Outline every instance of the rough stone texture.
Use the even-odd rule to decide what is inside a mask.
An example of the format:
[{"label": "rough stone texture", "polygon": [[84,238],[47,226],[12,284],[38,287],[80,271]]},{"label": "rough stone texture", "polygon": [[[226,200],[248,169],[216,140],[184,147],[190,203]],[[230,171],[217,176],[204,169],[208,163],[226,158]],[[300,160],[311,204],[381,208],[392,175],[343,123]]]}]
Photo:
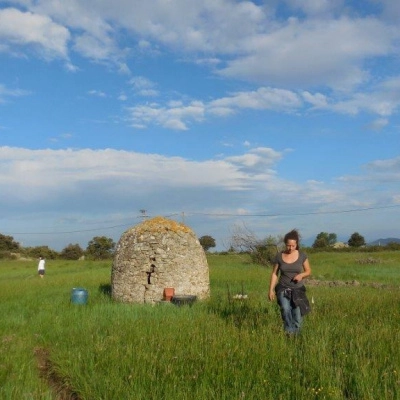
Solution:
[{"label": "rough stone texture", "polygon": [[163,299],[164,288],[172,286],[175,290],[175,295],[196,295],[199,300],[209,297],[210,290],[209,281],[209,271],[206,257],[203,249],[193,231],[184,225],[162,217],[156,217],[143,222],[123,233],[117,245],[113,263],[111,280],[112,288],[112,297],[116,300],[132,303],[154,303]]}]

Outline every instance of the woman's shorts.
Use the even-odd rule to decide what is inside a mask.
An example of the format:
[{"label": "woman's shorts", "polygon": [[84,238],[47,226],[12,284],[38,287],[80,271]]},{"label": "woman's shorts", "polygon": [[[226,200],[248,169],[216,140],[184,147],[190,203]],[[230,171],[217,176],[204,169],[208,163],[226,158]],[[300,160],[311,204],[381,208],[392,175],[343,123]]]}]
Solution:
[{"label": "woman's shorts", "polygon": [[38,273],[40,275],[44,275],[45,274],[45,270],[39,270]]}]

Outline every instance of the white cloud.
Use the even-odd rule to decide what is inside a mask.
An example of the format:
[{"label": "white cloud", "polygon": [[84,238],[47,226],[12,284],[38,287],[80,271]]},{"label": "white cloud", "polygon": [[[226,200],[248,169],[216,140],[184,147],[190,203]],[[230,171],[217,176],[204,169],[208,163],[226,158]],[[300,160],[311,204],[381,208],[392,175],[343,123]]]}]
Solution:
[{"label": "white cloud", "polygon": [[[152,124],[160,125],[166,128],[178,130],[189,130],[188,121],[201,122],[206,118],[211,116],[226,117],[246,110],[296,113],[301,112],[323,110],[343,114],[355,115],[361,112],[365,112],[382,117],[375,120],[369,125],[369,129],[380,130],[389,123],[387,117],[397,112],[400,106],[400,78],[390,78],[370,88],[369,92],[355,92],[329,96],[318,92],[303,91],[298,93],[290,90],[267,87],[260,87],[256,90],[237,92],[205,103],[199,100],[193,100],[186,104],[181,100],[170,100],[164,105],[157,103],[152,103],[130,107],[129,111],[133,126],[147,127]],[[134,84],[140,92],[142,87],[151,87],[152,83],[146,83],[146,79],[140,79]]]},{"label": "white cloud", "polygon": [[362,111],[366,111],[383,117],[387,117],[398,111],[400,104],[400,77],[396,77],[384,80],[378,84],[370,88],[368,92],[357,92],[353,94],[347,99],[341,100],[340,99],[330,106],[330,109],[337,112],[351,114],[355,115]]},{"label": "white cloud", "polygon": [[74,48],[77,52],[81,53],[86,57],[97,60],[106,60],[110,58],[114,50],[112,44],[107,37],[103,38],[100,40],[94,36],[85,33],[76,37],[75,40]]},{"label": "white cloud", "polygon": [[52,21],[50,17],[29,12],[22,12],[14,8],[8,8],[0,10],[0,38],[11,50],[15,46],[27,46],[29,45],[38,46],[40,54],[47,59],[60,58],[68,59],[68,42],[70,39],[70,34],[67,28]]},{"label": "white cloud", "polygon": [[0,104],[6,102],[9,98],[13,98],[17,97],[26,96],[30,94],[30,92],[25,90],[17,89],[10,89],[5,86],[6,85],[0,84]]},{"label": "white cloud", "polygon": [[257,90],[249,92],[241,92],[235,93],[230,96],[212,101],[210,102],[208,106],[211,112],[214,108],[218,110],[222,107],[228,109],[249,109],[260,110],[289,111],[294,110],[302,106],[301,100],[297,94],[291,91],[266,87],[262,87]]},{"label": "white cloud", "polygon": [[189,125],[186,125],[192,121],[199,122],[203,120],[205,111],[204,105],[198,101],[193,101],[185,105],[180,103],[167,106],[161,106],[156,103],[154,103],[147,105],[136,106],[128,108],[129,116],[133,127],[145,127],[151,124],[158,125],[168,129],[179,130],[187,130]]},{"label": "white cloud", "polygon": [[343,17],[339,19],[323,20],[311,20],[301,21],[296,18],[290,18],[286,25],[281,25],[271,32],[255,35],[246,42],[246,56],[238,57],[229,62],[227,67],[219,72],[226,76],[253,80],[264,84],[283,85],[291,87],[307,87],[319,85],[344,89],[363,83],[368,77],[367,71],[363,69],[363,61],[369,57],[376,57],[389,55],[395,51],[394,41],[399,38],[399,30],[389,26],[374,18],[354,19]]},{"label": "white cloud", "polygon": [[368,169],[381,173],[383,172],[391,175],[392,177],[392,174],[398,175],[400,179],[400,156],[397,157],[392,159],[378,160],[376,160],[367,164]]},{"label": "white cloud", "polygon": [[302,94],[303,99],[307,102],[309,103],[317,109],[320,108],[326,108],[328,105],[328,99],[326,95],[319,93],[317,93],[313,94],[305,90]]},{"label": "white cloud", "polygon": [[239,156],[235,156],[227,157],[225,160],[237,166],[240,170],[244,170],[251,174],[265,174],[274,175],[274,172],[270,169],[282,158],[283,154],[274,150],[270,148],[256,148],[250,150],[245,154]]},{"label": "white cloud", "polygon": [[118,101],[119,100],[123,102],[127,101],[128,98],[126,94],[125,93],[121,93],[118,97]]},{"label": "white cloud", "polygon": [[264,22],[264,13],[263,8],[251,2],[235,2],[227,0],[218,0],[199,2],[190,2],[178,0],[167,3],[161,0],[154,0],[138,4],[134,2],[127,2],[120,0],[113,3],[112,7],[103,7],[102,14],[116,21],[126,29],[136,33],[145,39],[156,41],[174,48],[192,52],[200,51],[205,52],[212,51],[232,52],[237,50],[244,39],[253,34],[259,29],[259,24]]},{"label": "white cloud", "polygon": [[158,96],[159,92],[156,89],[156,83],[153,82],[147,78],[142,76],[135,76],[130,79],[129,82],[136,94],[138,94],[145,97],[154,97]]},{"label": "white cloud", "polygon": [[135,106],[128,109],[132,126],[137,126],[142,128],[152,124],[160,125],[165,128],[180,130],[188,130],[188,122],[201,122],[208,116],[226,117],[244,109],[257,110],[265,110],[291,112],[300,108],[303,104],[301,98],[296,93],[286,90],[267,88],[259,88],[258,90],[249,92],[238,92],[226,97],[210,101],[208,104],[198,100],[193,100],[186,104],[180,100],[169,101],[165,106],[155,103]]},{"label": "white cloud", "polygon": [[[76,205],[71,204],[66,207],[90,209],[88,197],[121,198],[125,201],[160,191],[169,190],[199,190],[209,188],[218,191],[245,190],[251,186],[251,180],[247,181],[245,172],[240,171],[240,166],[246,161],[212,160],[201,162],[189,161],[179,157],[168,157],[155,154],[145,154],[108,149],[104,150],[31,150],[18,148],[0,147],[0,163],[3,173],[0,177],[0,183],[3,188],[1,201],[15,201],[15,206],[20,202],[34,204],[39,201],[48,205],[54,201],[53,207],[57,207],[56,202],[76,196]],[[271,158],[277,157],[271,149],[265,153],[260,149],[256,151],[259,163],[264,157],[271,166]]]},{"label": "white cloud", "polygon": [[[320,215],[313,219],[315,213],[347,210],[352,208],[397,205],[399,196],[398,186],[400,167],[399,159],[371,161],[359,176],[348,176],[331,184],[311,180],[302,184],[280,178],[276,168],[291,153],[278,151],[271,148],[253,148],[246,153],[217,160],[191,161],[181,157],[169,157],[156,154],[146,154],[108,149],[102,150],[32,150],[20,148],[0,147],[0,183],[2,190],[0,201],[1,217],[4,223],[12,229],[9,233],[17,232],[17,225],[25,232],[81,230],[85,231],[94,226],[115,225],[115,220],[122,221],[129,226],[139,222],[131,219],[143,208],[151,215],[177,215],[184,211],[192,228],[210,234],[218,231],[220,235],[226,236],[234,221],[243,222],[239,215],[248,217],[253,214],[281,215],[269,229],[271,234],[280,233],[295,226],[304,227],[302,233],[309,235],[323,230],[328,218]],[[359,213],[338,216],[341,228],[354,230],[365,225],[365,218]],[[52,247],[57,240],[60,248],[80,236],[83,242],[97,233],[87,232],[86,236],[74,234],[72,239],[64,235],[57,239],[54,234],[44,240]],[[257,233],[265,236],[270,221],[256,216],[245,220]],[[223,214],[237,214],[234,219],[225,220]],[[333,222],[328,224],[333,230],[338,220],[332,215]],[[23,235],[18,235],[15,240],[25,240]],[[380,229],[376,223],[374,229]]]},{"label": "white cloud", "polygon": [[88,95],[89,94],[96,97],[107,97],[107,95],[102,91],[93,89],[93,90],[88,91]]},{"label": "white cloud", "polygon": [[[391,189],[384,196],[398,195],[398,182],[400,178],[400,158],[371,161],[360,175],[342,177],[336,181],[335,188],[326,183],[311,180],[304,184],[296,184],[278,177],[276,168],[278,163],[283,162],[284,155],[289,158],[290,151],[283,152],[264,147],[254,148],[241,155],[230,156],[217,160],[192,161],[179,157],[169,157],[156,154],[147,154],[109,149],[101,150],[49,150],[33,150],[18,148],[0,147],[0,163],[3,173],[0,177],[0,184],[3,189],[0,203],[10,208],[17,207],[22,204],[28,207],[41,206],[44,212],[48,206],[57,209],[60,202],[68,209],[90,213],[90,209],[93,205],[90,199],[104,199],[104,208],[113,208],[106,205],[106,200],[122,201],[128,209],[131,203],[144,196],[157,208],[161,208],[165,198],[160,198],[156,193],[195,191],[210,190],[214,193],[218,193],[218,201],[237,206],[236,201],[248,203],[239,193],[246,191],[249,203],[253,203],[261,193],[261,199],[270,198],[276,199],[269,204],[279,208],[283,203],[288,204],[292,201],[306,208],[309,203],[322,207],[340,207],[340,204],[350,204],[351,198],[366,199],[372,204],[380,195],[369,190],[373,185],[385,183],[385,188]],[[198,199],[195,208],[202,209],[202,199]],[[175,206],[185,207],[184,199]],[[229,192],[236,192],[238,196],[235,201],[235,195]]]},{"label": "white cloud", "polygon": [[368,123],[367,128],[375,131],[379,131],[381,130],[389,124],[389,120],[386,118],[379,118],[377,119],[376,119],[369,124]]},{"label": "white cloud", "polygon": [[[358,13],[341,0],[309,0],[301,2],[286,0],[288,7],[286,20],[270,5],[258,5],[255,1],[237,2],[229,0],[217,0],[198,2],[152,0],[147,2],[128,2],[122,0],[95,2],[83,2],[72,0],[66,2],[42,0],[23,2],[30,12],[22,12],[15,9],[2,10],[4,23],[0,24],[0,32],[11,40],[24,43],[37,43],[51,54],[66,57],[68,52],[67,46],[70,41],[73,49],[88,58],[100,62],[114,64],[121,72],[128,73],[129,69],[126,59],[137,51],[149,54],[160,54],[164,49],[176,51],[184,57],[214,68],[223,77],[246,80],[266,86],[306,90],[317,86],[339,90],[348,90],[368,82],[370,78],[367,62],[372,58],[388,57],[397,54],[400,31],[398,26],[376,16],[354,17]],[[391,2],[383,1],[383,11],[397,13],[399,8]],[[143,95],[158,95],[154,88],[147,88]],[[296,17],[299,10],[304,13],[304,18]],[[216,113],[224,114],[228,110],[216,109]],[[11,13],[14,18],[5,18],[5,13]]]}]

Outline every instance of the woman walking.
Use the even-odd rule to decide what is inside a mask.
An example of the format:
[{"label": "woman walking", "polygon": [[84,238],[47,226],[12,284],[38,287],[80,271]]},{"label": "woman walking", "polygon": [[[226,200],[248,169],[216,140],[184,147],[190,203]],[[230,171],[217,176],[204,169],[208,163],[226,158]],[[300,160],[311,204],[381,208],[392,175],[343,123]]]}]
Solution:
[{"label": "woman walking", "polygon": [[297,230],[293,230],[284,235],[285,250],[277,254],[276,260],[272,271],[269,290],[269,299],[272,301],[277,297],[285,332],[289,334],[294,334],[299,333],[302,322],[302,317],[310,311],[310,306],[306,295],[306,291],[303,280],[311,274],[311,270],[307,255],[299,250],[299,234]]}]

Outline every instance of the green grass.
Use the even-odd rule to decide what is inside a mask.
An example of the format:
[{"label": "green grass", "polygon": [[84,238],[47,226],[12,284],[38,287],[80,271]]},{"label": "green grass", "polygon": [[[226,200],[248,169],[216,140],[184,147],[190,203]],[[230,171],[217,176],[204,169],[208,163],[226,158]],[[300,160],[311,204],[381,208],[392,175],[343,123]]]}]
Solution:
[{"label": "green grass", "polygon": [[[400,294],[398,288],[400,280],[400,252],[373,253],[379,264],[360,264],[363,253],[318,253],[309,255],[314,277],[329,280],[357,280],[361,283],[376,282],[390,284],[390,288],[380,289],[365,285],[354,287],[308,287],[309,298],[314,300],[312,313],[306,317],[302,334],[296,338],[284,336],[277,305],[267,301],[270,269],[251,264],[246,257],[233,255],[210,255],[211,300],[182,307],[165,304],[156,306],[113,303],[109,295],[111,262],[82,262],[48,261],[46,277],[42,280],[36,276],[36,262],[0,261],[0,398],[5,400],[36,399],[59,399],[63,387],[78,398],[87,400],[144,399],[273,399],[400,399]],[[88,305],[70,304],[72,287],[85,287],[89,293]],[[244,290],[249,297],[248,301],[234,301],[228,297]]]},{"label": "green grass", "polygon": [[389,251],[387,252],[365,253],[358,252],[356,253],[320,253],[310,254],[310,260],[312,264],[313,272],[313,277],[325,280],[358,280],[365,283],[377,282],[384,284],[395,284],[399,285],[400,253],[397,251]]}]

